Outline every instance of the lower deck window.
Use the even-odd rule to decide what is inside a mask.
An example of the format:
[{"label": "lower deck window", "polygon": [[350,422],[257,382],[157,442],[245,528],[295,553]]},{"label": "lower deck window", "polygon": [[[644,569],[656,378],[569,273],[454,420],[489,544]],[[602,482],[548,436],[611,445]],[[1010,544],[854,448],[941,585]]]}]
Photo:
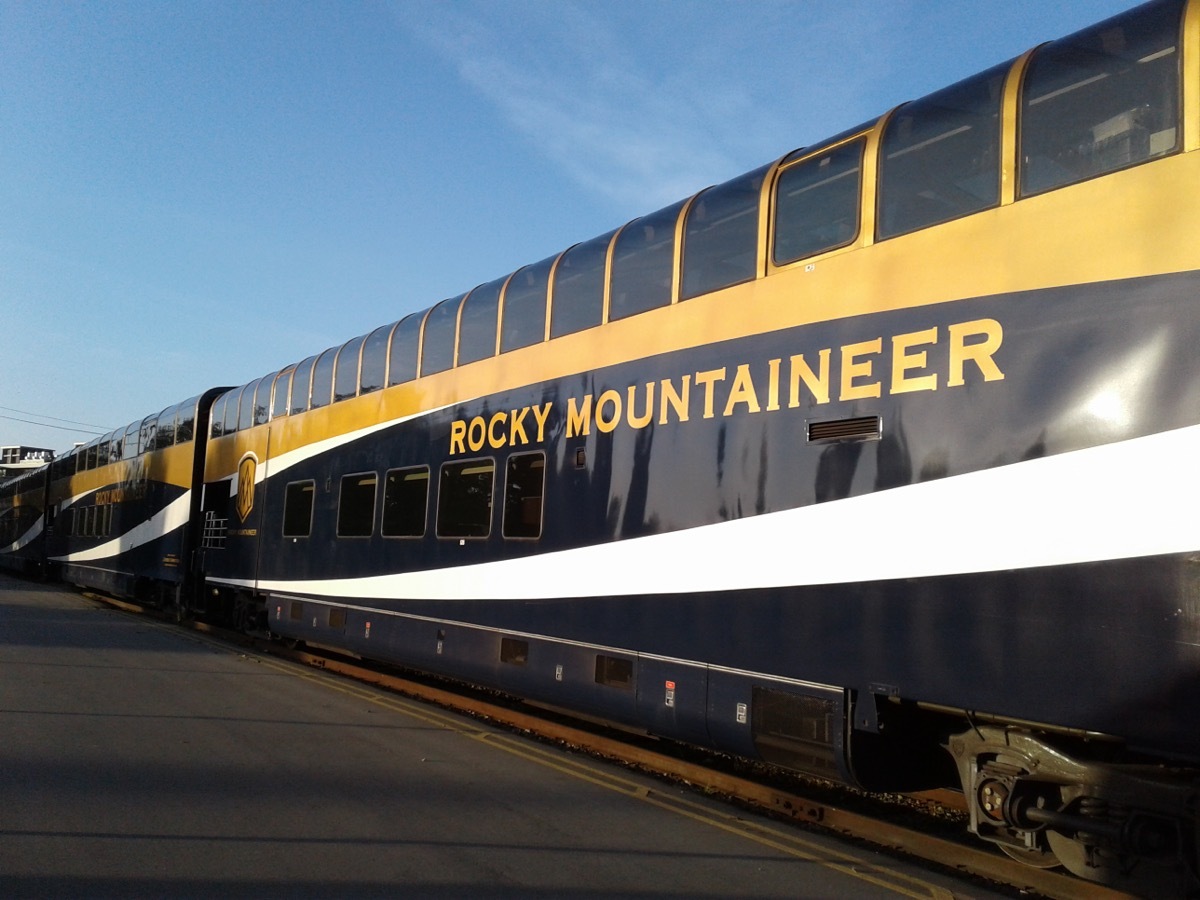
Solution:
[{"label": "lower deck window", "polygon": [[374,472],[344,476],[341,481],[338,512],[337,533],[339,537],[368,537],[373,533],[377,477]]},{"label": "lower deck window", "polygon": [[628,659],[597,655],[595,670],[595,683],[627,689],[631,689],[633,685],[633,661]]},{"label": "lower deck window", "polygon": [[500,657],[501,662],[519,666],[523,666],[528,663],[529,645],[527,641],[511,638],[501,638]]},{"label": "lower deck window", "polygon": [[283,537],[307,537],[311,532],[311,527],[316,483],[310,480],[290,483],[286,486],[285,493],[283,517]]},{"label": "lower deck window", "polygon": [[495,465],[492,459],[478,459],[464,462],[448,463],[442,466],[438,498],[437,531],[438,537],[449,538],[486,537],[490,534]]},{"label": "lower deck window", "polygon": [[385,537],[422,537],[425,533],[429,485],[429,471],[427,467],[421,466],[387,471],[384,491],[382,533]]},{"label": "lower deck window", "polygon": [[541,452],[514,455],[507,460],[503,534],[505,538],[520,538],[535,539],[541,537],[543,497],[545,477],[545,454]]}]

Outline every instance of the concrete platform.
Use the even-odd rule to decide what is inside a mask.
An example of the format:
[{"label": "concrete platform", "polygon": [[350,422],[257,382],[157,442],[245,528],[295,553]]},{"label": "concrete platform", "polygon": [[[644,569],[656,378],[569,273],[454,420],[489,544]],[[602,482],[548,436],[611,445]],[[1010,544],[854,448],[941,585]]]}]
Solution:
[{"label": "concrete platform", "polygon": [[1000,896],[949,881],[826,837],[749,816],[660,782],[487,728],[479,723],[276,660],[242,653],[199,636],[100,606],[68,590],[0,576],[0,897],[238,897],[739,898]]}]

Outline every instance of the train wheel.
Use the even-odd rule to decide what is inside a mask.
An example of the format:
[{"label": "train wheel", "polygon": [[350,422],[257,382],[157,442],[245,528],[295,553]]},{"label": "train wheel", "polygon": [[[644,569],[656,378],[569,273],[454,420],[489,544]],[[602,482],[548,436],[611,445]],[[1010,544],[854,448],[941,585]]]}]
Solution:
[{"label": "train wheel", "polygon": [[1051,830],[1045,833],[1049,844],[1066,870],[1080,878],[1112,889],[1142,896],[1192,896],[1188,892],[1194,888],[1194,883],[1184,876],[1179,867],[1172,865],[1173,860],[1149,860],[1130,857],[1062,833]]},{"label": "train wheel", "polygon": [[1031,867],[1046,869],[1061,865],[1060,861],[1054,852],[1040,848],[1032,850],[1017,847],[1009,844],[999,843],[998,846],[1008,855],[1015,860]]}]

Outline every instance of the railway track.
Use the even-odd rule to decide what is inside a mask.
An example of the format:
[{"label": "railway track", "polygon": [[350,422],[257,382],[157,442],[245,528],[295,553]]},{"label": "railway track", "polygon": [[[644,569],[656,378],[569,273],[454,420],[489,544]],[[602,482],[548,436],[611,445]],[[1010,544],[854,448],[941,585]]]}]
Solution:
[{"label": "railway track", "polygon": [[[439,683],[314,648],[289,648],[274,642],[196,622],[181,624],[219,641],[308,666],[484,720],[497,725],[689,785],[704,793],[725,796],[730,802],[782,819],[846,836],[884,850],[1033,895],[1062,900],[1119,900],[1130,896],[1055,870],[1032,868],[979,844],[933,832],[948,832],[945,822],[934,828],[933,808],[961,814],[961,798],[953,792],[931,792],[907,797],[905,820],[928,818],[926,827],[896,823],[897,814],[849,807],[868,804],[839,804],[821,796],[824,791],[782,787],[657,748],[608,728],[595,728],[575,717],[518,703],[509,705],[492,695]],[[90,592],[84,595],[95,601],[135,614],[157,615],[154,611]]]}]

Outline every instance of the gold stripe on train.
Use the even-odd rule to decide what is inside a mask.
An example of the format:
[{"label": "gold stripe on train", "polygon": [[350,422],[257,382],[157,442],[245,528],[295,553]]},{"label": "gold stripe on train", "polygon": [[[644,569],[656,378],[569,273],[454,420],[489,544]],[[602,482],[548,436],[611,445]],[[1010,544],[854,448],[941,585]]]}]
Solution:
[{"label": "gold stripe on train", "polygon": [[868,246],[837,251],[793,264],[756,280],[484,360],[217,439],[209,448],[208,481],[231,476],[246,451],[267,460],[267,434],[270,429],[270,457],[379,423],[534,384],[552,382],[619,363],[796,326],[944,303],[968,298],[1200,269],[1200,213],[1184,199],[1200,181],[1200,153],[1192,152],[1159,160]]},{"label": "gold stripe on train", "polygon": [[52,489],[56,501],[117,485],[133,483],[165,483],[185,490],[190,489],[195,449],[193,441],[145,453],[131,459],[121,460],[68,476],[66,490]]}]

